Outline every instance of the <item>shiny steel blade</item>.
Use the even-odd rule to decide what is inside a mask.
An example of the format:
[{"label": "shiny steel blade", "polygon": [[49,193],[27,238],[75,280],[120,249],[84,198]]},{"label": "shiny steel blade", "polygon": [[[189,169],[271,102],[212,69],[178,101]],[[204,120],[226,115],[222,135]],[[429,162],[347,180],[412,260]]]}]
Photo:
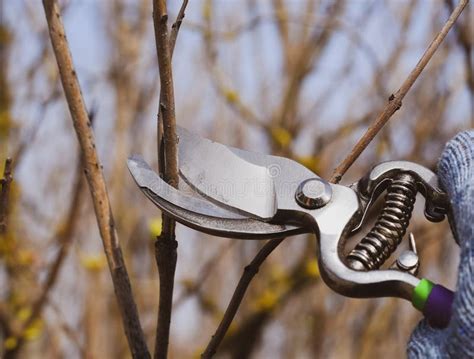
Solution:
[{"label": "shiny steel blade", "polygon": [[246,217],[241,215],[220,207],[214,205],[210,202],[204,199],[197,198],[190,193],[186,193],[176,189],[166,183],[156,174],[140,156],[131,156],[128,161],[128,167],[134,179],[140,188],[144,188],[148,190],[147,197],[150,192],[155,194],[159,197],[160,201],[165,201],[170,203],[179,208],[186,209],[187,211],[211,217],[241,219]]},{"label": "shiny steel blade", "polygon": [[200,231],[214,235],[232,238],[251,239],[263,239],[278,238],[306,232],[304,228],[290,225],[272,224],[257,220],[218,206],[211,201],[198,197],[194,193],[176,189],[170,186],[157,175],[140,156],[131,156],[128,161],[128,167],[134,179],[144,194],[163,211],[182,224]]},{"label": "shiny steel blade", "polygon": [[203,195],[230,207],[262,219],[272,219],[277,211],[275,187],[272,177],[267,167],[250,162],[243,158],[231,148],[222,144],[197,136],[182,128],[178,128],[179,144],[179,165],[180,173],[184,180]]}]

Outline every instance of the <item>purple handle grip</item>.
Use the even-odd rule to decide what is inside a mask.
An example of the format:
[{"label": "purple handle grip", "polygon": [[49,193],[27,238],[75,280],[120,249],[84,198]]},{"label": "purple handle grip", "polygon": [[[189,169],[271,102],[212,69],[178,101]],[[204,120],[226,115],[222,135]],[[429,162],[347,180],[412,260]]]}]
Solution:
[{"label": "purple handle grip", "polygon": [[423,309],[423,313],[427,319],[430,325],[436,328],[446,328],[448,325],[451,318],[452,310],[452,305],[454,297],[454,292],[442,286],[437,284],[432,289],[430,293]]}]

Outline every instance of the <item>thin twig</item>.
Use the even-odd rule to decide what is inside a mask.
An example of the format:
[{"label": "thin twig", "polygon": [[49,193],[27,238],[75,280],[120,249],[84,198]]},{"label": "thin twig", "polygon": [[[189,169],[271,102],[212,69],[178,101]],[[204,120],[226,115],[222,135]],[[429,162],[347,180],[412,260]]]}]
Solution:
[{"label": "thin twig", "polygon": [[[184,0],[169,37],[168,32],[166,0],[153,0],[153,18],[161,87],[160,91],[157,130],[157,138],[160,173],[168,183],[175,187],[178,185],[177,146],[176,124],[172,67],[172,56],[181,23],[185,15],[185,11],[188,1]],[[158,316],[155,343],[154,358],[165,359],[168,352],[175,272],[177,260],[177,248],[178,244],[175,238],[175,221],[162,214],[163,222],[162,232],[155,242],[155,256],[159,273],[160,283]]]},{"label": "thin twig", "polygon": [[57,0],[43,0],[43,5],[49,30],[50,37],[58,66],[61,80],[77,137],[80,145],[85,174],[91,194],[98,225],[108,263],[123,324],[133,358],[150,358],[143,332],[140,324],[137,307],[133,297],[132,290],[115,227],[105,181],[96,149],[94,136],[73,63],[58,5]]},{"label": "thin twig", "polygon": [[61,310],[58,304],[53,301],[49,301],[48,304],[50,308],[51,308],[55,315],[55,321],[60,329],[64,334],[75,346],[79,352],[81,358],[87,358],[86,351],[84,346],[81,342],[79,332],[78,334],[78,329],[72,327],[68,324],[64,318],[64,315]]},{"label": "thin twig", "polygon": [[81,172],[82,164],[79,160],[78,168],[73,189],[73,193],[65,221],[65,226],[60,225],[60,227],[55,234],[54,242],[59,244],[60,248],[51,266],[46,279],[42,288],[41,293],[35,303],[33,304],[31,314],[24,326],[26,328],[39,316],[48,298],[49,292],[56,282],[62,265],[67,256],[72,240],[77,221],[80,217],[79,214],[81,193],[84,186],[83,178]]},{"label": "thin twig", "polygon": [[12,180],[12,159],[8,157],[5,161],[4,166],[3,177],[0,181],[1,186],[0,197],[0,234],[5,233],[7,228],[7,221],[9,206],[10,187]]},{"label": "thin twig", "polygon": [[[472,35],[474,30],[473,25],[472,17],[470,18],[468,17],[464,24],[459,24],[458,28],[453,29],[455,30],[459,45],[460,45],[464,53],[465,61],[466,79],[467,85],[470,91],[471,112],[471,116],[470,128],[474,127],[474,67],[473,46]],[[446,2],[450,11],[453,11],[454,5],[454,0],[446,0]],[[469,4],[466,11],[470,13]]]},{"label": "thin twig", "polygon": [[182,22],[185,16],[185,11],[188,4],[188,0],[183,0],[183,2],[180,9],[175,22],[173,24],[171,30],[169,42],[170,42],[170,50],[171,58],[172,58],[177,38]]},{"label": "thin twig", "polygon": [[[220,356],[226,356],[227,353],[232,358],[246,358],[251,357],[252,352],[258,344],[266,323],[273,318],[275,313],[278,308],[282,308],[292,298],[297,297],[299,293],[310,285],[322,282],[307,274],[307,260],[313,256],[313,251],[305,251],[302,256],[296,263],[296,264],[282,280],[285,282],[284,288],[281,292],[277,290],[277,294],[274,301],[271,305],[261,306],[243,319],[233,331],[226,336],[221,345]],[[268,284],[271,286],[278,286],[277,282]],[[318,320],[322,320],[321,316]]]},{"label": "thin twig", "polygon": [[217,51],[215,47],[215,39],[216,31],[212,30],[211,15],[210,11],[205,18],[205,24],[202,28],[198,28],[202,35],[205,47],[205,55],[207,59],[206,64],[211,76],[210,79],[218,95],[223,98],[232,111],[233,111],[242,119],[251,125],[260,127],[270,131],[270,130],[265,123],[248,105],[244,103],[242,99],[234,88],[226,83],[224,73],[220,67],[217,60]]},{"label": "thin twig", "polygon": [[201,357],[204,359],[211,358],[216,352],[217,348],[222,341],[232,322],[249,285],[254,276],[258,273],[260,266],[272,252],[285,238],[281,238],[279,239],[274,239],[267,242],[261,249],[250,263],[250,264],[246,266],[227,308],[223,317],[215,333],[212,337]]},{"label": "thin twig", "polygon": [[396,93],[390,96],[389,100],[385,107],[376,119],[369,127],[363,136],[359,140],[349,154],[334,171],[330,181],[333,183],[339,183],[342,177],[363,151],[393,115],[402,105],[402,101],[405,96],[419,76],[430,60],[465,7],[469,0],[460,0],[458,4],[443,27],[431,43],[414,68]]},{"label": "thin twig", "polygon": [[[12,174],[12,168],[13,166],[11,158],[7,158],[4,163],[3,176],[0,180],[0,186],[1,184],[0,193],[0,235],[7,233],[8,218],[10,202],[10,195],[11,183],[13,179]],[[10,322],[10,317],[8,309],[0,302],[0,327],[4,333],[9,333],[13,331],[12,326]]]},{"label": "thin twig", "polygon": [[32,305],[31,313],[27,320],[23,322],[18,331],[17,345],[11,352],[19,353],[25,341],[25,337],[21,334],[36,321],[40,317],[44,307],[48,302],[49,296],[58,278],[72,242],[73,234],[79,217],[80,201],[84,183],[82,175],[82,164],[79,159],[77,166],[75,177],[75,182],[73,186],[73,193],[66,216],[64,221],[65,225],[60,225],[54,236],[53,240],[60,245],[60,249],[51,265],[44,283],[41,288],[39,295]]}]

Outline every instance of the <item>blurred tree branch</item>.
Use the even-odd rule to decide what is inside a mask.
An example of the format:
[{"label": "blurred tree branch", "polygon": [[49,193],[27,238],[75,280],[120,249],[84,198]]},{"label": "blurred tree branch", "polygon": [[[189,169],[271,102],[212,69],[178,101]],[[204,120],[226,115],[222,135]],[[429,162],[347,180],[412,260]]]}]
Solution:
[{"label": "blurred tree branch", "polygon": [[[234,332],[224,339],[224,337],[228,330],[242,301],[244,295],[252,280],[257,273],[260,267],[277,246],[282,243],[285,239],[274,239],[267,242],[261,249],[255,257],[245,269],[219,326],[202,356],[202,358],[211,358],[215,353],[222,341],[222,350],[230,352],[232,358],[243,358],[249,357],[254,348],[258,343],[261,332],[275,310],[312,283],[316,283],[313,272],[310,276],[308,269],[308,258],[311,258],[313,251],[304,251],[301,257],[290,271],[281,281],[285,282],[284,289],[272,300],[271,304],[264,305],[248,316],[244,320]],[[276,283],[268,283],[271,288]]]},{"label": "blurred tree branch", "polygon": [[212,275],[215,268],[219,261],[223,259],[227,251],[234,247],[237,241],[232,241],[226,246],[221,250],[217,250],[215,254],[202,266],[197,275],[195,279],[191,280],[187,280],[184,285],[185,289],[182,294],[178,297],[174,303],[175,309],[181,305],[186,299],[195,294],[199,295],[202,288],[208,277]]},{"label": "blurred tree branch", "polygon": [[[473,50],[474,38],[473,34],[474,28],[472,17],[468,15],[464,22],[460,22],[456,28],[452,29],[456,32],[457,39],[464,53],[466,69],[467,80],[467,84],[470,90],[471,112],[471,127],[474,127],[474,69]],[[447,4],[450,11],[453,11],[454,7],[454,0],[445,0]],[[468,4],[467,7],[468,14],[471,6],[471,4]]]},{"label": "blurred tree branch", "polygon": [[[13,179],[12,174],[12,160],[9,158],[7,158],[4,163],[3,176],[0,180],[1,189],[0,194],[0,240],[3,241],[3,237],[7,231],[7,227],[9,208],[9,203],[10,191],[11,183]],[[3,305],[3,303],[0,303],[0,325],[5,336],[10,334],[11,330],[9,320],[9,316],[7,310]]]},{"label": "blurred tree branch", "polygon": [[[306,258],[312,256],[312,252],[304,254],[294,267],[290,271],[287,276],[288,283],[282,291],[276,297],[271,304],[263,305],[243,320],[235,331],[231,333],[224,339],[221,347],[223,352],[229,352],[232,359],[237,359],[250,357],[252,353],[257,347],[266,324],[270,321],[277,310],[281,308],[291,299],[301,293],[301,291],[313,284],[320,283],[318,278],[308,275]],[[270,286],[275,283],[269,283]]]},{"label": "blurred tree branch", "polygon": [[[176,120],[172,68],[172,56],[179,30],[184,17],[188,1],[184,0],[175,22],[172,26],[171,36],[168,31],[168,18],[166,0],[153,0],[153,19],[161,88],[160,90],[157,131],[157,142],[160,172],[163,176],[165,181],[174,187],[178,187],[177,147]],[[178,244],[175,238],[175,221],[162,213],[162,232],[155,242],[155,254],[160,280],[159,303],[157,326],[155,341],[154,358],[163,359],[167,357],[169,342],[169,335],[173,301],[174,279],[177,260],[177,248]]]},{"label": "blurred tree branch", "polygon": [[[265,123],[242,99],[237,91],[226,83],[223,72],[219,66],[217,59],[217,51],[215,45],[215,33],[212,28],[212,13],[210,1],[206,1],[204,5],[205,9],[204,14],[204,18],[205,24],[203,28],[199,28],[203,36],[203,39],[205,46],[206,65],[210,73],[210,78],[215,89],[218,95],[223,98],[229,107],[239,116],[245,121],[253,126],[257,126],[269,131],[269,127]],[[260,18],[256,18],[252,24],[258,24]],[[246,25],[243,29],[248,29]]]},{"label": "blurred tree branch", "polygon": [[4,161],[3,177],[0,181],[1,186],[0,197],[0,235],[5,234],[7,227],[8,214],[9,206],[9,201],[10,187],[12,180],[12,161],[9,157]]},{"label": "blurred tree branch", "polygon": [[[10,195],[11,183],[13,179],[12,174],[12,158],[7,158],[4,163],[3,176],[0,180],[1,189],[0,194],[0,240],[3,241],[4,240],[4,236],[7,232],[8,216],[10,208],[9,201],[10,203]],[[13,330],[12,326],[10,322],[10,316],[6,307],[0,302],[0,323],[3,333],[5,337],[9,336]]]},{"label": "blurred tree branch", "polygon": [[[329,8],[327,20],[322,30],[315,28],[307,40],[302,38],[298,51],[294,51],[287,45],[283,47],[283,56],[287,65],[285,74],[287,81],[283,95],[279,105],[275,110],[273,117],[275,125],[287,129],[294,137],[298,131],[299,127],[297,120],[298,106],[303,85],[307,76],[314,68],[316,61],[322,54],[339,24],[331,19],[338,17],[345,7],[345,3],[340,0],[332,2]],[[286,40],[283,30],[282,34],[283,44]],[[276,8],[276,14],[281,13],[283,10]]]},{"label": "blurred tree branch", "polygon": [[460,0],[458,4],[442,28],[431,43],[412,71],[395,94],[391,95],[388,102],[382,111],[370,126],[351,151],[335,170],[330,180],[333,183],[339,183],[342,177],[349,168],[355,161],[383,127],[397,110],[402,106],[403,99],[435,53],[438,48],[457,19],[469,1],[470,0]]},{"label": "blurred tree branch", "polygon": [[150,357],[138,316],[138,311],[133,297],[132,290],[115,227],[105,181],[96,149],[94,136],[73,63],[59,9],[59,5],[56,0],[42,0],[49,29],[50,37],[57,62],[62,83],[74,126],[80,145],[84,166],[84,170],[91,194],[98,225],[109,267],[125,331],[133,358],[146,358]]},{"label": "blurred tree branch", "polygon": [[39,296],[33,302],[31,309],[31,313],[27,319],[21,325],[17,330],[16,337],[18,337],[16,347],[11,351],[9,351],[5,354],[14,356],[15,354],[20,352],[22,346],[25,341],[24,332],[40,317],[45,306],[48,302],[49,296],[59,276],[63,264],[69,251],[72,241],[75,228],[79,219],[80,200],[84,182],[82,175],[82,164],[79,157],[75,175],[74,176],[75,181],[73,185],[73,194],[64,220],[59,226],[54,236],[53,241],[59,245],[59,250],[49,268],[47,276],[41,288]]}]

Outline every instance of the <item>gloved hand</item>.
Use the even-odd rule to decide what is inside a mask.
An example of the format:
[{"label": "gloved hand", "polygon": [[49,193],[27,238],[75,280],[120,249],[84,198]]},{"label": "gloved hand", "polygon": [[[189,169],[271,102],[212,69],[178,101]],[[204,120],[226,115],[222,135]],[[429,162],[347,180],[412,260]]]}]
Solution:
[{"label": "gloved hand", "polygon": [[474,358],[474,235],[473,231],[474,223],[474,131],[470,130],[459,134],[447,144],[438,165],[438,175],[442,185],[449,195],[452,208],[452,217],[450,223],[457,242],[461,248],[461,255],[458,273],[457,286],[453,304],[451,321],[446,329],[441,330],[430,327],[426,320],[422,320],[413,332],[408,345],[408,358],[451,358],[455,359]]}]

